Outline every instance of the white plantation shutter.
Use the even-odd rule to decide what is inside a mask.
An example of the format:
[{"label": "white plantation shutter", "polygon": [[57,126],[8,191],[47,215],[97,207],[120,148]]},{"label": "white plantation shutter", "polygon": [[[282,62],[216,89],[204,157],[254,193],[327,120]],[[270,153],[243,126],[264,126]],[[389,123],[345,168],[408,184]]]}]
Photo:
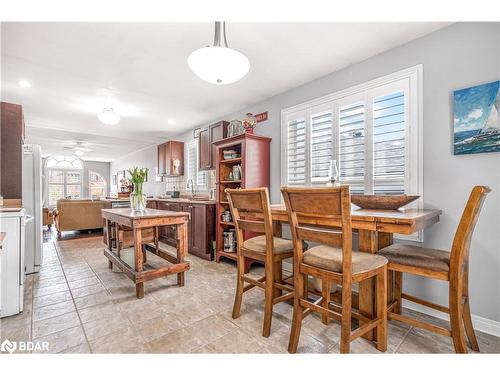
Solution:
[{"label": "white plantation shutter", "polygon": [[[335,158],[338,162],[340,183],[349,184],[352,194],[407,194],[422,195],[422,179],[420,141],[422,115],[421,100],[422,70],[419,66],[368,82],[282,111],[282,185],[324,185],[328,180],[330,161]],[[421,206],[421,199],[417,204]]]},{"label": "white plantation shutter", "polygon": [[405,96],[403,91],[400,91],[373,98],[373,184],[374,194],[405,194],[406,140],[406,119]]},{"label": "white plantation shutter", "polygon": [[311,182],[324,182],[328,181],[329,170],[330,162],[333,158],[333,114],[330,110],[322,113],[311,115],[311,166],[310,171]]},{"label": "white plantation shutter", "polygon": [[338,123],[339,139],[339,149],[338,151],[339,159],[340,182],[351,184],[351,193],[363,193],[365,189],[365,166],[366,162],[365,157],[365,106],[363,102],[356,102],[351,104],[345,105],[339,107],[339,119]]},{"label": "white plantation shutter", "polygon": [[198,156],[198,143],[196,139],[188,144],[188,180],[192,179],[197,186],[202,188],[206,188],[207,182],[206,172],[198,170],[198,165],[199,161]]},{"label": "white plantation shutter", "polygon": [[288,122],[287,131],[287,181],[289,185],[302,185],[306,183],[306,117],[299,117]]}]

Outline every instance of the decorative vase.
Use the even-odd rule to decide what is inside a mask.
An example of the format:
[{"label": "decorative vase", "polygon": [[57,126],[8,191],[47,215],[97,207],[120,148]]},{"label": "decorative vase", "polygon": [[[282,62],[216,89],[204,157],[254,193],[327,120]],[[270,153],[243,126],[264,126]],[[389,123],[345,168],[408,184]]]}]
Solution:
[{"label": "decorative vase", "polygon": [[146,207],[146,196],[143,192],[142,187],[142,183],[136,183],[138,184],[134,184],[134,188],[132,193],[130,195],[131,209],[134,211],[144,211]]},{"label": "decorative vase", "polygon": [[252,113],[247,113],[246,116],[247,116],[242,122],[243,127],[244,127],[247,134],[253,134],[253,131],[256,126],[257,122],[257,120],[253,115]]}]

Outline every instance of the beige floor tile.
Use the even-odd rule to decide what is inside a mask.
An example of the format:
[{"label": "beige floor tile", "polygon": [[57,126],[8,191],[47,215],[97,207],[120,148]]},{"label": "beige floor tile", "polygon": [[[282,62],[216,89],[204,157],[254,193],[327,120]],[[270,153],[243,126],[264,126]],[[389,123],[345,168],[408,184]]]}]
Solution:
[{"label": "beige floor tile", "polygon": [[101,319],[93,320],[83,323],[84,330],[88,340],[94,340],[111,334],[122,330],[132,325],[129,320],[120,315],[117,316],[113,316],[108,319]]},{"label": "beige floor tile", "polygon": [[226,335],[212,342],[201,348],[199,348],[194,352],[217,353],[270,353],[272,352],[269,346],[261,343],[253,337],[240,329],[237,330]]},{"label": "beige floor tile", "polygon": [[126,327],[123,329],[89,342],[93,353],[140,353],[147,352],[144,344],[138,332],[132,327]]},{"label": "beige floor tile", "polygon": [[412,328],[410,332],[397,350],[398,353],[454,353],[453,343],[451,338],[435,334],[434,333],[416,328]]},{"label": "beige floor tile", "polygon": [[71,290],[72,294],[75,299],[104,291],[105,290],[101,284],[97,284],[92,285],[88,286],[85,286],[80,288],[74,289]]},{"label": "beige floor tile", "polygon": [[168,333],[175,331],[184,327],[184,324],[176,318],[174,314],[167,313],[163,313],[161,316],[155,317],[151,319],[140,322],[134,325],[136,329],[142,336],[145,342],[148,342],[158,338]]},{"label": "beige floor tile", "polygon": [[33,322],[54,317],[68,313],[75,310],[74,302],[71,300],[67,301],[61,302],[54,304],[35,308],[33,314]]},{"label": "beige floor tile", "polygon": [[90,346],[87,342],[81,344],[67,349],[60,352],[62,354],[89,354],[91,353]]},{"label": "beige floor tile", "polygon": [[37,338],[34,342],[41,343],[48,342],[49,346],[48,352],[42,351],[35,351],[32,353],[58,353],[79,345],[86,344],[86,338],[80,325],[76,327],[72,328],[49,335]]},{"label": "beige floor tile", "polygon": [[9,327],[7,324],[3,324],[0,321],[0,342],[2,342],[6,339],[13,341],[30,341],[31,337],[31,324],[29,323],[24,325],[18,326],[13,326]]},{"label": "beige floor tile", "polygon": [[84,278],[71,281],[68,281],[71,290],[83,287],[91,286],[96,284],[100,284],[100,282],[98,278],[94,275],[91,276],[86,278]]},{"label": "beige floor tile", "polygon": [[80,325],[80,321],[76,312],[72,312],[55,317],[39,321],[33,323],[32,336],[33,338],[37,338],[45,336],[74,327]]},{"label": "beige floor tile", "polygon": [[66,291],[55,293],[48,295],[43,296],[34,298],[33,303],[33,307],[35,310],[38,308],[54,304],[72,300],[71,294],[68,289]]},{"label": "beige floor tile", "polygon": [[116,304],[110,301],[102,304],[96,305],[81,309],[78,309],[78,313],[83,324],[84,323],[101,319],[110,320],[114,318],[124,318],[123,314]]},{"label": "beige floor tile", "polygon": [[105,303],[112,301],[111,295],[106,291],[104,290],[102,291],[97,293],[84,296],[83,297],[75,298],[75,303],[78,309],[82,309],[93,306]]},{"label": "beige floor tile", "polygon": [[62,284],[57,284],[44,287],[40,288],[35,288],[33,292],[34,297],[40,297],[51,294],[61,292],[67,291],[68,287],[66,283],[60,283]]},{"label": "beige floor tile", "polygon": [[70,283],[78,280],[90,278],[95,276],[95,273],[91,270],[87,270],[82,272],[66,275],[66,278],[69,283]]}]

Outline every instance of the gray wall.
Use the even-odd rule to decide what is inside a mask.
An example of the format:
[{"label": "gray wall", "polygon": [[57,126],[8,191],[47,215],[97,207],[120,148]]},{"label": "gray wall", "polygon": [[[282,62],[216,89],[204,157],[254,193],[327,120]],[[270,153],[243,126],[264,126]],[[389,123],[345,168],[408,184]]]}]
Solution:
[{"label": "gray wall", "polygon": [[[500,300],[498,290],[500,283],[500,153],[454,156],[452,150],[452,108],[451,99],[453,90],[500,79],[500,23],[460,23],[445,28],[419,39],[256,104],[220,118],[214,118],[212,122],[225,119],[243,118],[246,112],[269,112],[269,120],[258,125],[255,133],[271,137],[271,201],[280,202],[280,137],[280,113],[282,109],[319,97],[419,64],[423,64],[424,74],[424,206],[430,208],[439,208],[443,210],[440,222],[425,231],[425,246],[449,249],[464,205],[473,185],[482,184],[490,186],[493,190],[487,199],[473,238],[470,265],[471,302],[473,314],[500,322]],[[406,277],[406,291],[447,306],[447,283]],[[179,139],[190,139],[191,132],[182,135]]]}]

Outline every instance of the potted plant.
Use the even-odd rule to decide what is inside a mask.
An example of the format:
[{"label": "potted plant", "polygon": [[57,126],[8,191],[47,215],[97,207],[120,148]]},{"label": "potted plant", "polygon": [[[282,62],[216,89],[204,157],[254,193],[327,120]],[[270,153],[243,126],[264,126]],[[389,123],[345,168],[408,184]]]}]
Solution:
[{"label": "potted plant", "polygon": [[130,196],[131,208],[135,211],[144,211],[146,207],[146,196],[143,192],[143,184],[147,178],[147,176],[149,169],[147,168],[142,168],[134,167],[133,169],[129,169],[128,172],[130,174],[133,185],[134,186],[133,191]]}]

